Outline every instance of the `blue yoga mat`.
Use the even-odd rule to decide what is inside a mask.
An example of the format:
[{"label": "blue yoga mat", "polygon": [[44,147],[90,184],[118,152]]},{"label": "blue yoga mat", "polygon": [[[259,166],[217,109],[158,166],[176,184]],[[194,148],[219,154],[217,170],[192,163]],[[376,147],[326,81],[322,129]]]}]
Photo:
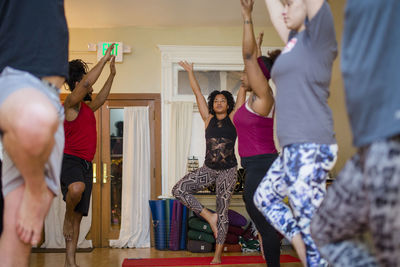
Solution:
[{"label": "blue yoga mat", "polygon": [[152,215],[153,221],[154,232],[155,240],[155,245],[156,249],[160,250],[164,250],[167,249],[167,236],[166,231],[167,227],[165,218],[166,212],[166,205],[165,200],[149,200],[149,203]]},{"label": "blue yoga mat", "polygon": [[180,241],[180,250],[186,250],[186,245],[187,245],[186,241],[187,237],[187,225],[188,211],[189,211],[187,207],[183,205],[182,206],[182,223]]},{"label": "blue yoga mat", "polygon": [[168,199],[169,206],[170,210],[169,217],[169,221],[170,223],[168,227],[169,227],[169,233],[170,231],[172,218],[173,216],[172,212],[173,210],[174,201],[177,201],[173,199]]}]

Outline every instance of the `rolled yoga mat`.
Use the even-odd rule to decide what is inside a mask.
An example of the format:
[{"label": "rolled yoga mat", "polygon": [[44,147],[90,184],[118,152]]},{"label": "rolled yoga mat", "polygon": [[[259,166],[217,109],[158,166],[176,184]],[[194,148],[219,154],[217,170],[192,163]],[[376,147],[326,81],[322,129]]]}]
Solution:
[{"label": "rolled yoga mat", "polygon": [[166,224],[166,240],[168,246],[170,236],[171,222],[172,217],[173,199],[165,199],[166,215],[165,214]]},{"label": "rolled yoga mat", "polygon": [[181,235],[182,229],[182,221],[183,209],[183,205],[180,201],[176,200],[177,204],[176,218],[176,222],[178,227],[177,228],[177,235],[176,233],[177,239],[176,250],[179,250],[180,244]]},{"label": "rolled yoga mat", "polygon": [[164,250],[167,249],[167,245],[166,232],[167,227],[165,219],[166,211],[166,205],[165,200],[149,200],[149,203],[152,215],[154,232],[155,244],[156,249],[160,250]]},{"label": "rolled yoga mat", "polygon": [[180,236],[181,228],[181,224],[182,208],[179,201],[175,200],[173,202],[172,216],[171,223],[171,227],[169,243],[169,249],[174,251],[179,250]]},{"label": "rolled yoga mat", "polygon": [[188,227],[187,228],[188,220],[188,215],[189,211],[187,207],[183,205],[182,206],[182,226],[180,240],[180,250],[185,250],[186,248],[186,243]]}]

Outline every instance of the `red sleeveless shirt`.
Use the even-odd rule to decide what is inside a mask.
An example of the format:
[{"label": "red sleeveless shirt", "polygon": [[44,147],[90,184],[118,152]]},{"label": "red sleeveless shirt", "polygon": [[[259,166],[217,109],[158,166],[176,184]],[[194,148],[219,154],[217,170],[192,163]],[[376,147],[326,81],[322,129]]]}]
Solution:
[{"label": "red sleeveless shirt", "polygon": [[64,153],[71,155],[73,155],[88,161],[92,161],[94,157],[96,150],[97,138],[96,121],[94,113],[88,105],[81,101],[81,106],[80,110],[76,119],[71,121],[64,120],[65,142]]}]

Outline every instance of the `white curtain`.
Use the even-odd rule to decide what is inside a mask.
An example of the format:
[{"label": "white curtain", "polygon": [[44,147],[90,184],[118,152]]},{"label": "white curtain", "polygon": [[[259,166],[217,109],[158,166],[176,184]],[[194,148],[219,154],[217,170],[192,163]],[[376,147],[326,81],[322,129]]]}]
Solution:
[{"label": "white curtain", "polygon": [[169,145],[168,158],[169,162],[168,175],[168,194],[171,195],[171,191],[176,182],[180,179],[186,174],[187,170],[187,158],[189,153],[191,136],[192,124],[193,106],[193,102],[171,102],[171,122],[169,140]]},{"label": "white curtain", "polygon": [[[48,214],[45,220],[45,240],[41,247],[42,248],[65,248],[65,240],[63,234],[63,225],[66,207],[65,203],[62,198],[63,197],[61,191],[60,191],[57,197],[55,197],[52,204]],[[87,217],[83,217],[80,227],[80,233],[78,241],[78,248],[89,248],[93,247],[91,240],[86,240],[85,238],[89,231],[91,227],[92,209],[92,198],[90,204],[88,215]]]},{"label": "white curtain", "polygon": [[110,246],[118,248],[137,248],[150,247],[150,214],[148,202],[150,198],[150,141],[149,118],[149,107],[126,107],[124,111],[123,158],[122,189],[122,202],[120,235],[118,240],[110,240]]}]

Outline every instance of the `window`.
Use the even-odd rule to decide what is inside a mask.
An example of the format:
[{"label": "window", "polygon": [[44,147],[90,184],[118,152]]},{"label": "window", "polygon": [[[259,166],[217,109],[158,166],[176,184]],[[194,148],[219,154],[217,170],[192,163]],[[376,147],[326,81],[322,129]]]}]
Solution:
[{"label": "window", "polygon": [[[203,95],[209,95],[212,91],[217,90],[226,90],[230,92],[235,96],[236,96],[241,84],[240,75],[241,77],[241,71],[195,71],[194,72],[199,84],[202,91]],[[190,84],[187,72],[180,70],[178,72],[178,78],[177,95],[187,95],[192,96],[193,94]]]}]

